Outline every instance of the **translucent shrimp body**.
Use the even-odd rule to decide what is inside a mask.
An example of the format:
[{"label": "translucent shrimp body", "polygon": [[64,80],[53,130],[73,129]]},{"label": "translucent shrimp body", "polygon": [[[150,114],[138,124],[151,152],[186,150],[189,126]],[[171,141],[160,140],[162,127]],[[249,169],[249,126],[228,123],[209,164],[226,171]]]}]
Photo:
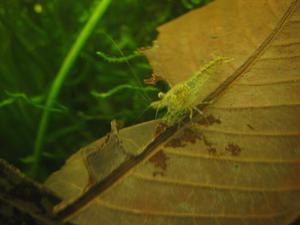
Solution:
[{"label": "translucent shrimp body", "polygon": [[168,125],[173,125],[181,121],[189,111],[190,115],[190,118],[192,118],[193,109],[201,113],[199,109],[196,106],[199,95],[202,89],[213,72],[216,65],[228,60],[228,58],[222,57],[219,56],[203,66],[197,73],[187,80],[177,84],[172,87],[168,92],[164,93],[160,92],[157,96],[161,99],[153,102],[149,105],[157,110],[167,107],[167,112],[163,117],[163,121]]}]

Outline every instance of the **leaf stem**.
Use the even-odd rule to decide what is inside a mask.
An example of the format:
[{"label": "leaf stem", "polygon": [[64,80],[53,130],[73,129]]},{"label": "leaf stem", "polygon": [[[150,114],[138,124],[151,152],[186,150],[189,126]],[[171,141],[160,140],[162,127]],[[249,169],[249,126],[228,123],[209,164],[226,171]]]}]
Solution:
[{"label": "leaf stem", "polygon": [[69,51],[64,60],[53,82],[48,95],[46,102],[46,106],[42,113],[38,128],[37,134],[34,145],[34,151],[33,155],[35,159],[30,170],[30,174],[32,177],[36,177],[40,162],[41,161],[42,149],[50,115],[50,111],[46,108],[52,108],[64,82],[78,56],[85,44],[88,39],[92,33],[98,22],[105,12],[110,4],[112,0],[101,0],[97,5],[93,12],[91,16],[83,28]]}]

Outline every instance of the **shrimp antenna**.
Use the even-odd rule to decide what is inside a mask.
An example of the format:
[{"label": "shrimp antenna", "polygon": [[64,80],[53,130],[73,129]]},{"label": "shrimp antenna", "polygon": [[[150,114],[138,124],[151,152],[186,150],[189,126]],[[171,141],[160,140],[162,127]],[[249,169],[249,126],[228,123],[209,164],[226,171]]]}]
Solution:
[{"label": "shrimp antenna", "polygon": [[[118,57],[109,57],[101,52],[98,51],[98,53],[96,53],[102,57],[106,58],[106,60],[111,59],[115,62],[124,62],[127,64],[130,71],[133,75],[134,78],[137,83],[141,87],[143,86],[139,78],[133,70],[129,60],[138,56],[139,56],[143,55],[137,52],[139,51],[135,51],[132,55],[126,56],[122,50],[110,35],[104,31],[101,32],[111,41],[111,42],[117,49],[122,57],[121,56],[121,60],[117,60],[116,58]],[[147,94],[145,90],[142,90],[142,95],[144,99],[148,102],[152,101],[151,100],[149,96]]]}]

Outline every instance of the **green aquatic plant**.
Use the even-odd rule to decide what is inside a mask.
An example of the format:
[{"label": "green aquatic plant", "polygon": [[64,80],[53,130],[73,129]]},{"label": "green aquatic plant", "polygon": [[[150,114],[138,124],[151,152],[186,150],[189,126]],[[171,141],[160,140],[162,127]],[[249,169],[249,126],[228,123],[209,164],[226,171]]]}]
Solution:
[{"label": "green aquatic plant", "polygon": [[[122,120],[127,126],[139,122],[153,119],[155,114],[154,110],[148,110],[149,103],[157,96],[156,88],[143,86],[143,80],[151,75],[151,69],[146,59],[136,50],[145,46],[150,46],[157,33],[155,29],[159,25],[188,11],[181,1],[167,2],[146,0],[142,3],[138,0],[111,1],[110,8],[99,24],[84,42],[74,47],[81,34],[80,30],[92,16],[100,1],[73,0],[59,1],[53,0],[37,2],[33,0],[25,1],[18,1],[2,0],[0,4],[0,123],[1,157],[11,162],[28,174],[34,175],[38,179],[43,179],[52,171],[58,168],[73,151],[110,131],[110,120],[115,119]],[[4,90],[10,90],[9,96]],[[128,8],[132,12],[128,15]],[[90,95],[92,89],[94,95]],[[51,157],[45,157],[51,153]],[[120,21],[120,17],[125,18]]]},{"label": "green aquatic plant", "polygon": [[[114,94],[112,93],[117,93],[118,91],[126,89],[131,90],[137,90],[141,91],[142,95],[142,96],[147,104],[151,101],[147,93],[148,90],[149,92],[149,88],[144,88],[140,80],[140,77],[135,73],[130,64],[129,61],[135,58],[142,56],[142,54],[140,51],[136,50],[131,54],[127,55],[125,55],[121,48],[111,36],[105,32],[103,32],[105,36],[109,39],[118,52],[119,52],[120,56],[110,56],[100,51],[97,51],[96,54],[101,57],[105,60],[110,63],[126,63],[130,72],[135,80],[135,81],[137,85],[126,84],[122,84],[115,87],[109,91],[108,92]],[[111,96],[111,94],[108,95]],[[99,98],[99,93],[98,96]]]},{"label": "green aquatic plant", "polygon": [[128,84],[121,84],[123,85],[116,86],[116,87],[112,89],[107,92],[103,92],[101,93],[94,91],[91,92],[91,95],[98,98],[107,98],[117,93],[125,90],[140,91],[144,91],[157,92],[157,88],[149,86],[150,87],[143,87],[135,86]]},{"label": "green aquatic plant", "polygon": [[113,63],[118,63],[127,62],[132,59],[133,59],[142,55],[139,51],[135,51],[135,52],[129,55],[121,57],[111,56],[108,55],[100,51],[97,51],[97,55],[100,56],[100,57],[108,62]]},{"label": "green aquatic plant", "polygon": [[68,111],[68,108],[64,106],[59,104],[54,104],[57,106],[54,106],[47,108],[45,105],[41,104],[43,100],[44,97],[42,96],[28,97],[25,93],[21,93],[5,91],[6,95],[10,97],[6,99],[5,99],[0,102],[0,108],[11,104],[16,102],[17,101],[21,101],[36,108],[41,109],[52,112],[65,113]]},{"label": "green aquatic plant", "polygon": [[[46,102],[46,108],[51,108],[56,100],[57,97],[65,80],[83,47],[87,41],[98,22],[110,4],[112,0],[101,0],[96,7],[90,18],[82,30],[65,58],[61,67],[54,80],[49,92]],[[36,176],[40,161],[42,152],[43,143],[49,120],[50,114],[48,110],[44,110],[40,120],[36,138],[34,146],[34,161],[31,168],[31,174],[34,178]]]},{"label": "green aquatic plant", "polygon": [[181,2],[185,8],[190,9],[191,9],[196,6],[200,4],[206,4],[212,0],[203,0],[205,1],[201,0],[181,0]]}]

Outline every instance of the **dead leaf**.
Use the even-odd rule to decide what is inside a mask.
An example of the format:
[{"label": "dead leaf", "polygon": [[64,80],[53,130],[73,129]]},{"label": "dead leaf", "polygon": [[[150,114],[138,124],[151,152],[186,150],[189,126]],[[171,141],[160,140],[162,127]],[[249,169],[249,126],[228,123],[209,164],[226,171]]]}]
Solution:
[{"label": "dead leaf", "polygon": [[145,51],[155,71],[171,84],[175,84],[186,79],[216,54],[235,59],[222,66],[211,78],[203,89],[200,100],[214,101],[203,109],[208,118],[205,123],[202,117],[195,117],[192,123],[187,122],[181,129],[167,128],[156,134],[157,123],[151,122],[142,124],[120,131],[120,139],[128,140],[132,147],[125,147],[122,141],[117,149],[130,149],[135,147],[136,155],[130,158],[123,157],[118,161],[113,158],[125,151],[108,150],[103,144],[104,138],[93,145],[98,153],[100,165],[111,169],[101,169],[95,184],[86,188],[89,183],[89,173],[84,160],[86,149],[82,150],[69,159],[65,166],[50,177],[46,184],[66,200],[57,207],[57,216],[77,224],[138,225],[142,224],[153,225],[285,225],[293,221],[300,213],[300,63],[300,0],[264,0],[258,1],[230,0],[217,0],[207,6],[189,13],[159,28],[160,35],[153,48]]}]

